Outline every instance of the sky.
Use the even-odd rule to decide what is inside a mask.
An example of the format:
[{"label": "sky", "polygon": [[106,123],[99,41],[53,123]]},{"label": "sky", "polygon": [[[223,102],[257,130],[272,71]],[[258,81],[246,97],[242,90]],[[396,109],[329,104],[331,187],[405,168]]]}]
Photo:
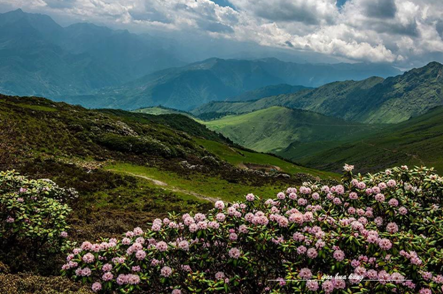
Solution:
[{"label": "sky", "polygon": [[115,28],[129,29],[130,31],[183,36],[197,36],[229,42],[248,42],[264,46],[324,55],[349,61],[390,63],[405,67],[426,63],[433,60],[443,62],[443,0],[0,0],[1,11],[20,8],[27,12],[37,12],[47,14],[66,23],[84,21],[103,24]]}]

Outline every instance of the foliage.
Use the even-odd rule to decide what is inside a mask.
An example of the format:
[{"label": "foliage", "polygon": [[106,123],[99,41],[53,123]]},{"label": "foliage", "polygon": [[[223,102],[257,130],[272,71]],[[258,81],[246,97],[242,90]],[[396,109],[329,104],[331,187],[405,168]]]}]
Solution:
[{"label": "foliage", "polygon": [[[206,214],[199,213],[180,215],[172,214],[163,220],[156,219],[147,231],[137,228],[126,233],[123,239],[102,239],[97,245],[86,241],[72,251],[63,267],[63,274],[85,283],[91,284],[94,291],[109,292],[113,291],[158,293],[217,292],[258,293],[272,291],[276,293],[304,293],[320,289],[325,293],[344,290],[348,293],[384,293],[394,291],[401,293],[441,293],[443,281],[443,235],[441,231],[443,224],[442,213],[443,179],[434,173],[432,169],[418,168],[411,170],[404,166],[365,176],[352,174],[353,167],[346,165],[342,185],[322,186],[315,183],[306,183],[298,189],[290,188],[277,194],[277,198],[265,200],[248,193],[245,201],[227,205],[220,201],[215,203],[215,208]],[[335,275],[346,276],[345,280]]]},{"label": "foliage", "polygon": [[62,189],[49,180],[30,180],[25,177],[21,176],[14,171],[7,171],[5,172],[0,172],[0,217],[1,221],[0,230],[0,251],[1,255],[6,255],[5,259],[10,259],[19,264],[21,263],[20,258],[17,259],[17,254],[25,254],[27,258],[35,261],[39,258],[47,254],[58,252],[65,242],[68,235],[67,217],[71,210],[68,205],[61,203],[76,197],[76,191]]}]

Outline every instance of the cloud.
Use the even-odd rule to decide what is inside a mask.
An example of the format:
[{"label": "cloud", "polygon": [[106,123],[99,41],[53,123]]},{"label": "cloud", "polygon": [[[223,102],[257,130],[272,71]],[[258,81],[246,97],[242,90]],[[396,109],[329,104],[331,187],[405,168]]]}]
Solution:
[{"label": "cloud", "polygon": [[338,9],[336,5],[336,0],[318,0],[314,1],[310,0],[230,0],[233,5],[245,13],[251,13],[256,16],[272,21],[295,22],[300,22],[308,24],[318,24],[324,21],[329,22],[333,22],[338,13]]},{"label": "cloud", "polygon": [[376,18],[394,18],[397,11],[397,8],[394,0],[366,0],[364,1],[360,1],[358,2],[362,2],[362,11],[366,16]]},{"label": "cloud", "polygon": [[194,34],[233,41],[252,42],[265,46],[285,48],[287,50],[297,50],[310,51],[360,61],[390,62],[394,63],[409,64],[443,55],[443,1],[439,0],[280,0],[0,0],[0,4],[6,4],[12,8],[22,8],[26,11],[33,11],[104,24],[141,31],[161,30],[165,35],[169,32],[179,32],[184,36]]}]

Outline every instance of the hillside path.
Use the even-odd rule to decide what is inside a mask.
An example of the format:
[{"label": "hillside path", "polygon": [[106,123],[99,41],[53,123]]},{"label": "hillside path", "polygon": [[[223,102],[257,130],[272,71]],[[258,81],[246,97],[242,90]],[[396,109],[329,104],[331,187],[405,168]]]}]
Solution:
[{"label": "hillside path", "polygon": [[123,173],[139,178],[149,181],[158,186],[163,187],[164,190],[167,190],[173,192],[177,192],[193,196],[199,199],[208,201],[213,202],[219,201],[220,199],[204,195],[194,192],[171,186],[170,185],[166,183],[146,176],[124,171],[124,172],[117,170],[111,169],[106,170],[109,171],[119,173]]}]

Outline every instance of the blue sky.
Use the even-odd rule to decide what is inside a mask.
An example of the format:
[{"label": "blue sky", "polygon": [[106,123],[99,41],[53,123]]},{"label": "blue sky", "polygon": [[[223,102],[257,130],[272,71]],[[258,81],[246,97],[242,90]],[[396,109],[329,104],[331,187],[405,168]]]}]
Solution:
[{"label": "blue sky", "polygon": [[348,60],[392,63],[407,67],[436,59],[443,59],[443,0],[438,0],[0,0],[0,11],[21,8],[28,12],[36,12],[48,14],[58,20],[91,22],[138,32],[155,33],[167,36],[193,37],[197,35],[212,40],[255,43],[260,46],[320,54]]}]

